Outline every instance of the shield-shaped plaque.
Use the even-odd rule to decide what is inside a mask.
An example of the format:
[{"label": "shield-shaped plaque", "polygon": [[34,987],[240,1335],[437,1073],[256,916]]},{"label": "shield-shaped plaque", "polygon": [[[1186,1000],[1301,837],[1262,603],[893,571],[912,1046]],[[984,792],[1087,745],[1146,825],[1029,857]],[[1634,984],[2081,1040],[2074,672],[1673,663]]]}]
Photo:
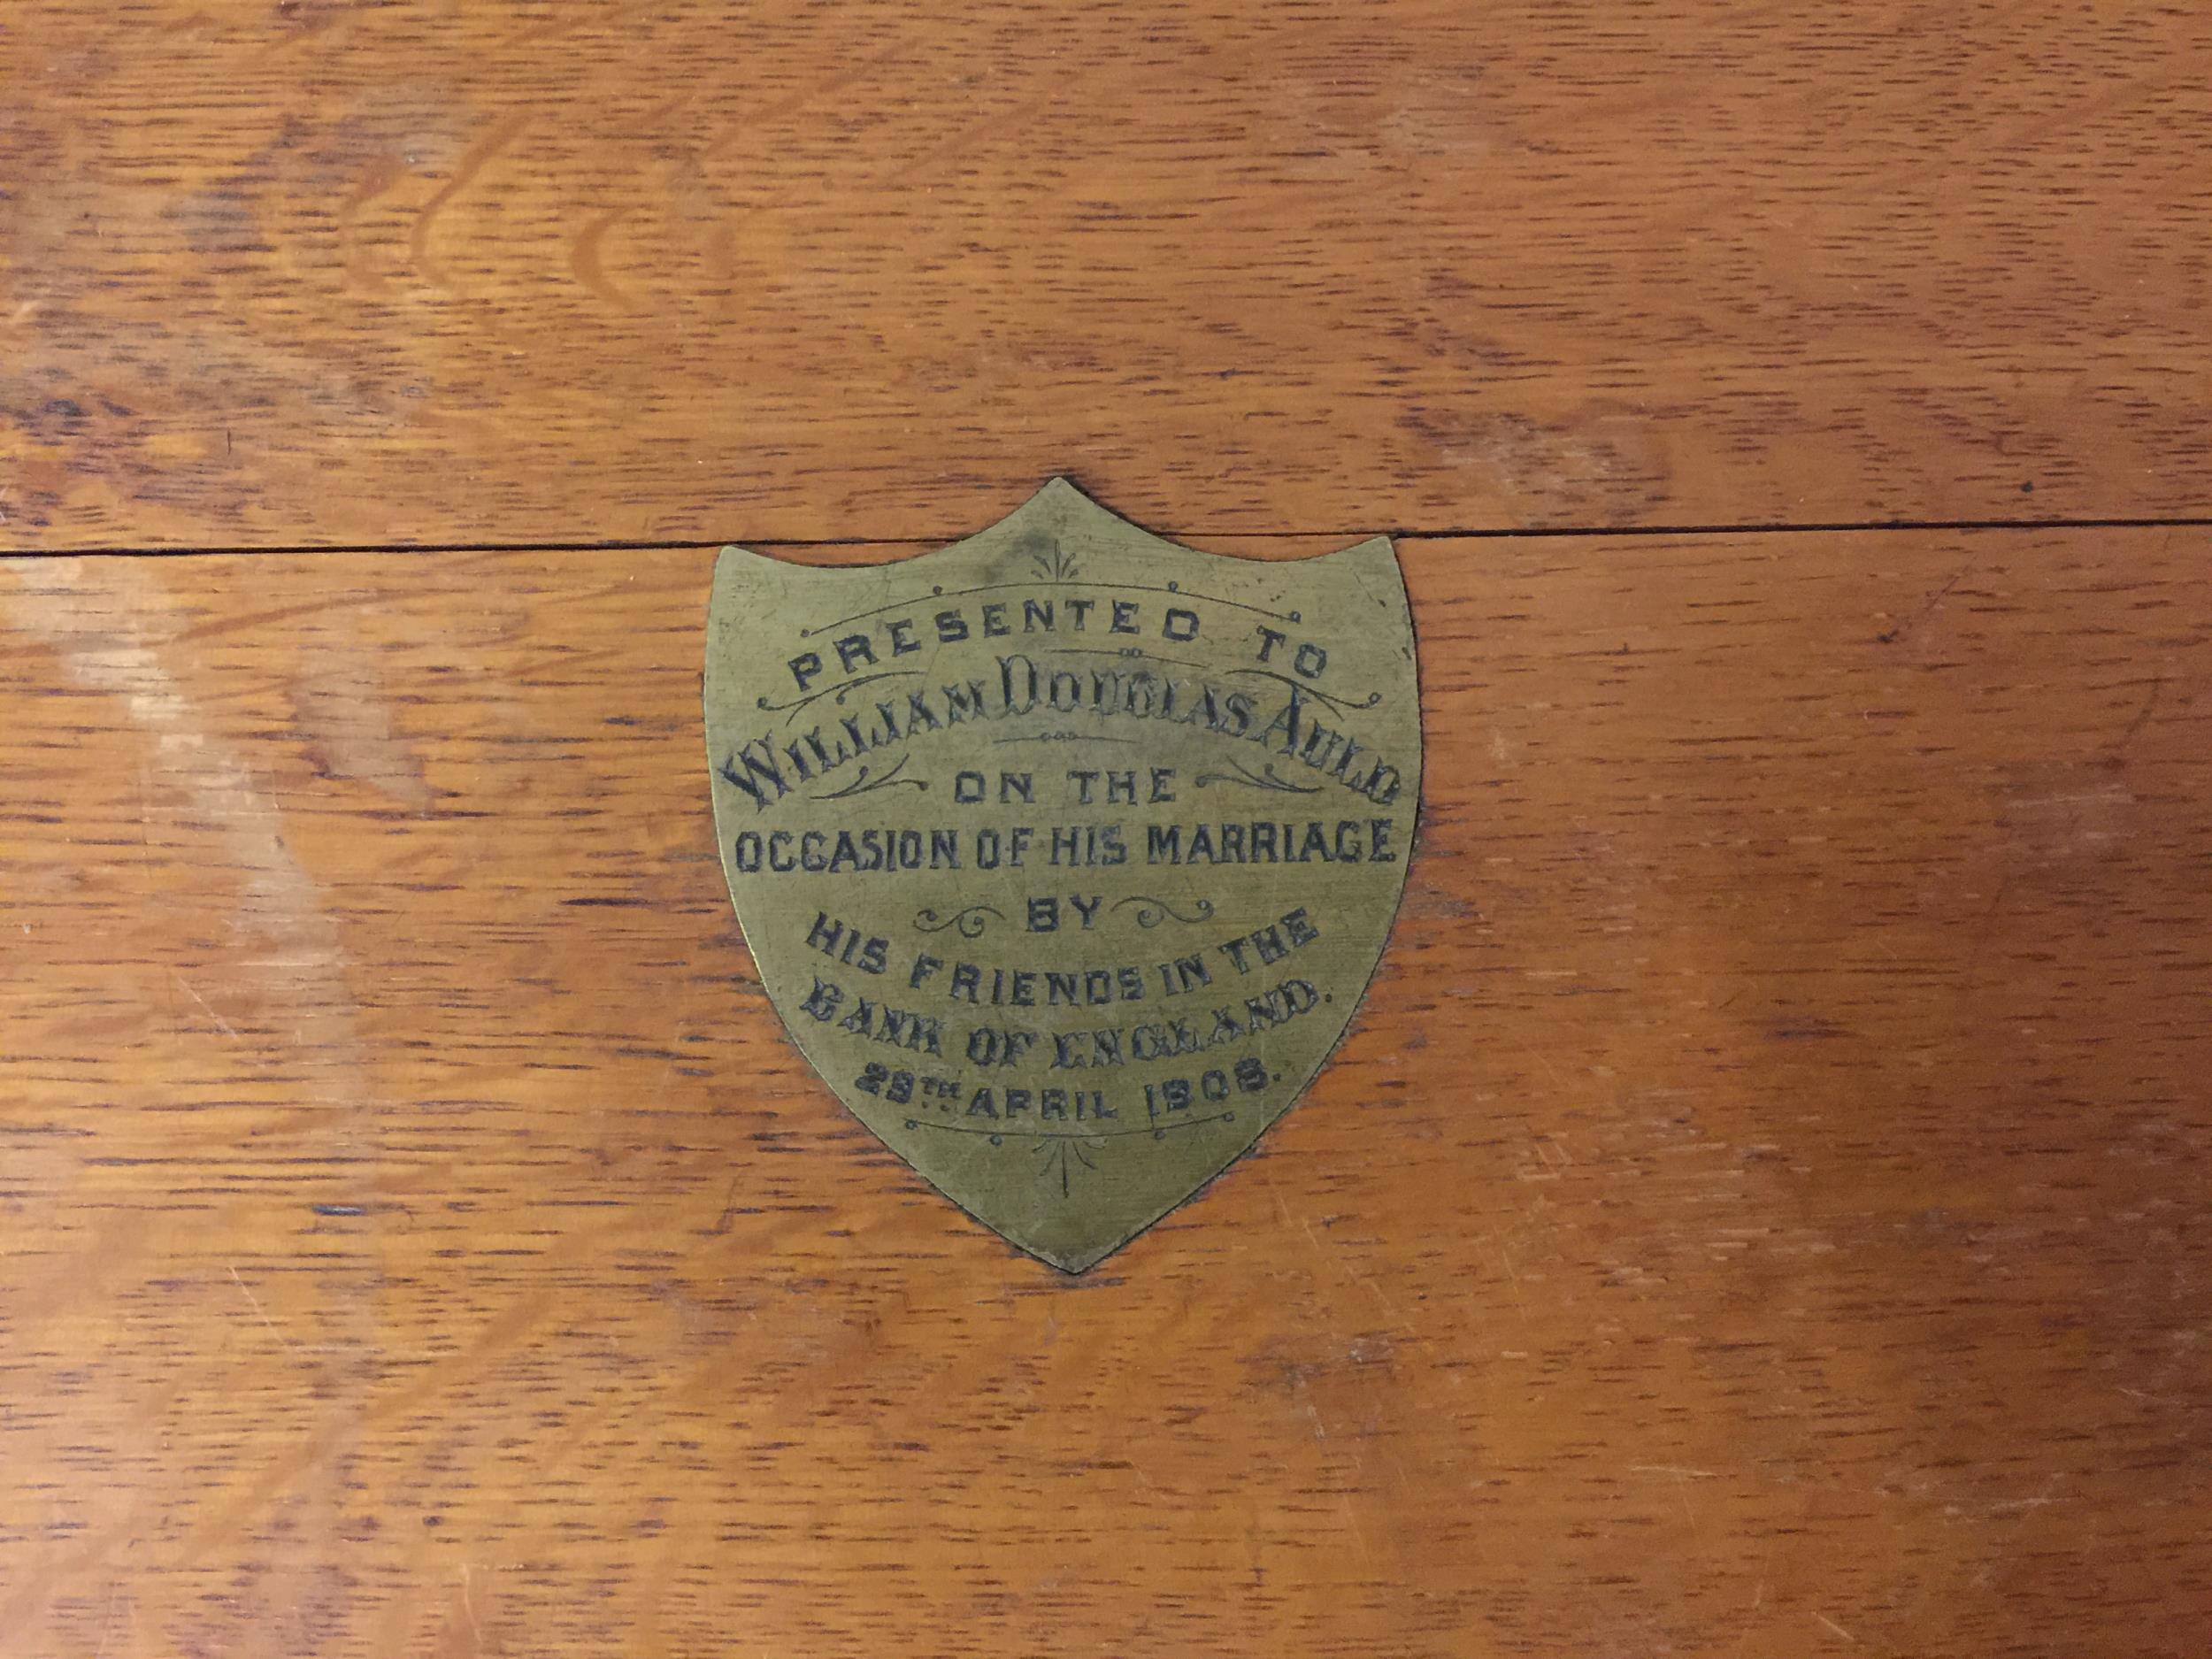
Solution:
[{"label": "shield-shaped plaque", "polygon": [[716,570],[705,675],[706,720],[720,851],[739,918],[767,993],[814,1070],[882,1141],[970,1215],[1056,1268],[1079,1272],[1118,1248],[1224,1170],[1298,1098],[1338,1041],[1375,970],[1403,887],[1419,795],[1420,725],[1409,607],[1392,545],[1380,537],[1325,557],[1279,562],[1203,554],[1148,534],[1056,479],[1004,521],[938,552],[884,565],[811,569],[726,548]]}]

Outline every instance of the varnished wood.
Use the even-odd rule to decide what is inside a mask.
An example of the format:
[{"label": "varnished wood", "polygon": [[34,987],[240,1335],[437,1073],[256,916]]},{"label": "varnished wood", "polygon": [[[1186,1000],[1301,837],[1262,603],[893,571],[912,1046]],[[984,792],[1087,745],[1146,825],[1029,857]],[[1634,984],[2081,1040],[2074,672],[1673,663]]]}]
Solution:
[{"label": "varnished wood", "polygon": [[[1425,833],[1394,948],[1338,1062],[1252,1157],[1089,1279],[1064,1281],[929,1195],[804,1072],[759,995],[716,868],[698,722],[709,552],[20,561],[0,568],[0,1647],[28,1655],[652,1655],[2195,1654],[2208,1599],[2204,1019],[2212,611],[2201,533],[2163,531],[1408,542],[1430,732]],[[327,36],[388,23],[303,7]],[[170,526],[211,524],[188,483]]]},{"label": "varnished wood", "polygon": [[331,0],[11,0],[0,30],[0,545],[21,549],[949,537],[1068,467],[1124,513],[1171,534],[2206,516],[2212,422],[2203,362],[2212,12],[2200,5],[1584,4],[1118,6],[478,0],[369,5]]}]

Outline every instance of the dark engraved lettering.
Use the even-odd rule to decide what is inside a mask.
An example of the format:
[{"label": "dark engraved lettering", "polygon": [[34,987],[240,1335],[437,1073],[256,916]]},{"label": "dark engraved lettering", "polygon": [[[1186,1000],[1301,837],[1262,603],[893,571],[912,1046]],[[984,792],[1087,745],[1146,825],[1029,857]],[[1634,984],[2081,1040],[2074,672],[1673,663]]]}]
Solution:
[{"label": "dark engraved lettering", "polygon": [[751,742],[721,764],[720,775],[752,799],[757,809],[764,809],[771,802],[789,793],[790,787],[778,765],[768,739],[764,736]]},{"label": "dark engraved lettering", "polygon": [[978,1213],[1061,1265],[1085,1264],[1225,1164],[1287,1105],[1325,1056],[1366,985],[1403,879],[1408,835],[1394,804],[1418,785],[1418,703],[1400,578],[1379,544],[1318,563],[1214,560],[1141,536],[1054,487],[1028,519],[910,564],[815,573],[730,553],[718,575],[707,696],[718,842],[762,980],[809,1058],[890,1146]]},{"label": "dark engraved lettering", "polygon": [[1098,1068],[1142,1063],[1237,1043],[1311,1012],[1321,1002],[1321,994],[1309,979],[1295,977],[1248,996],[1240,1003],[1217,1005],[1204,1015],[1143,1022],[1129,1026],[1098,1026],[1049,1033],[1050,1067],[1059,1071]]},{"label": "dark engraved lettering", "polygon": [[1194,954],[1158,964],[1164,995],[1171,996],[1181,995],[1206,987],[1211,983],[1211,976],[1201,955]]},{"label": "dark engraved lettering", "polygon": [[811,990],[802,1003],[802,1011],[819,1021],[826,1022],[833,1018],[843,998],[843,991],[833,983],[815,976]]},{"label": "dark engraved lettering", "polygon": [[942,1023],[940,1018],[912,1013],[864,997],[855,999],[849,1011],[836,1024],[839,1030],[883,1043],[935,1056],[942,1056]]},{"label": "dark engraved lettering", "polygon": [[1321,937],[1318,929],[1311,923],[1303,906],[1285,914],[1274,924],[1265,925],[1245,934],[1219,943],[1217,948],[1240,973],[1249,972],[1253,966],[1273,963]]},{"label": "dark engraved lettering", "polygon": [[982,680],[972,680],[960,684],[949,684],[941,688],[946,703],[945,721],[948,726],[965,720],[987,718],[984,686]]},{"label": "dark engraved lettering", "polygon": [[849,927],[818,910],[806,936],[806,945],[841,963],[871,974],[881,974],[887,965],[888,941],[880,935],[864,936],[856,927]]},{"label": "dark engraved lettering", "polygon": [[[1277,755],[1382,805],[1394,799],[1402,778],[1360,735],[1325,725],[1295,684],[1265,719],[1248,696],[1142,668],[1136,671],[1043,669],[1030,657],[1000,657],[996,682],[972,680],[905,692],[901,699],[838,714],[826,730],[818,725],[793,738],[764,733],[731,750],[718,765],[719,774],[762,810],[791,794],[795,782],[828,781],[841,769],[880,751],[926,744],[968,721],[1013,721],[1042,707],[1079,720],[1163,721],[1259,742]],[[1146,770],[1070,768],[1080,804],[1094,804],[1102,782],[1108,805],[1172,800],[1173,766]],[[1270,764],[1259,770],[1226,759],[1198,778],[1199,784],[1225,782],[1311,794],[1318,787],[1282,779]],[[855,634],[836,641],[839,652],[864,668],[875,659],[868,636]],[[863,676],[833,689],[840,703],[856,687],[894,675],[886,672]],[[1073,741],[1084,733],[1037,733]],[[829,695],[819,689],[801,701]]]}]

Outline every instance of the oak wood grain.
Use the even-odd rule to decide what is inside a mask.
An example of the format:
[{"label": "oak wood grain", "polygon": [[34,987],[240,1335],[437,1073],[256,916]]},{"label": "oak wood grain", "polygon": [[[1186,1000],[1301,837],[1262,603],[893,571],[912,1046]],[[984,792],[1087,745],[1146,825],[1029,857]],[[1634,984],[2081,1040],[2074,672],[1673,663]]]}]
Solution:
[{"label": "oak wood grain", "polygon": [[709,551],[24,560],[0,565],[0,1648],[37,1655],[1451,1655],[1532,1653],[2196,1655],[2212,1588],[2205,983],[2212,918],[2212,595],[2201,531],[1409,541],[1429,743],[1424,833],[1394,947],[1339,1059],[1254,1156],[1092,1276],[1064,1280],[926,1192],[804,1071],[760,995],[718,872],[698,726]]},{"label": "oak wood grain", "polygon": [[0,545],[19,549],[950,537],[1070,465],[1125,515],[1173,534],[2170,517],[2212,514],[2206,316],[2212,184],[2196,141],[2212,118],[2212,10],[2069,0],[1748,6],[1721,0],[1316,6],[980,4],[253,0],[12,0],[0,35]]}]

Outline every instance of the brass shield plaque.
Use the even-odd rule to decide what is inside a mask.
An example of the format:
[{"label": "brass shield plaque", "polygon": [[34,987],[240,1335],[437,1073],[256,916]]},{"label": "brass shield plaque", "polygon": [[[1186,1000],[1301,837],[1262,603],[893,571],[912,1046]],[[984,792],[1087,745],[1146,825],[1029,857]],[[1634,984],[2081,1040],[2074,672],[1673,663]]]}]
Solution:
[{"label": "brass shield plaque", "polygon": [[1222,1171],[1296,1100],[1337,1042],[1377,965],[1403,887],[1419,796],[1420,727],[1410,615],[1394,549],[1381,537],[1325,557],[1279,563],[1203,554],[1143,533],[1056,479],[1002,522],[932,555],[873,567],[810,569],[726,548],[716,570],[705,675],[706,722],[720,853],[740,921],[767,992],[804,1055],[849,1109],[950,1200],[1017,1245],[1060,1269],[1079,1272],[1124,1244]]}]

